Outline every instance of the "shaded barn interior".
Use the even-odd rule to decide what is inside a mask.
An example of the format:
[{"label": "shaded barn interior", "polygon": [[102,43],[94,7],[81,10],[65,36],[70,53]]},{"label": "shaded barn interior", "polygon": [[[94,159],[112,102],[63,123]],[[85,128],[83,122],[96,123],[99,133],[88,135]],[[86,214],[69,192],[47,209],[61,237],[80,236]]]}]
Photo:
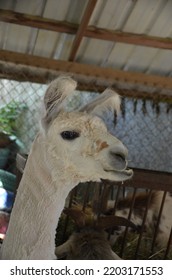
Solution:
[{"label": "shaded barn interior", "polygon": [[[134,0],[80,0],[65,0],[61,1],[43,0],[30,1],[22,0],[1,0],[0,5],[0,213],[6,228],[11,211],[16,191],[24,166],[16,165],[17,154],[28,154],[33,140],[39,128],[42,111],[42,98],[49,82],[63,73],[71,76],[78,81],[78,87],[75,95],[68,105],[72,109],[82,104],[86,104],[89,100],[102,93],[105,88],[109,87],[117,91],[122,98],[121,113],[118,117],[114,114],[106,114],[105,121],[109,130],[125,144],[129,151],[129,166],[133,168],[135,172],[133,179],[122,184],[113,184],[109,182],[96,183],[90,182],[73,190],[66,201],[66,207],[80,205],[83,212],[91,208],[96,219],[100,216],[115,214],[125,216],[126,220],[130,220],[136,225],[135,229],[128,226],[118,226],[107,230],[109,240],[114,236],[113,250],[124,259],[172,259],[172,254],[170,250],[172,235],[170,224],[170,218],[164,210],[167,205],[171,210],[172,174],[172,83],[171,54],[172,48],[171,19],[172,1],[154,0],[150,1]],[[56,246],[64,243],[77,227],[69,215],[62,214],[56,237]],[[162,219],[168,220],[168,230],[165,244],[157,244],[158,234],[163,232]],[[145,193],[144,208],[141,202],[137,205],[140,193]],[[158,208],[155,215],[155,193],[162,191],[158,197]],[[4,226],[0,233],[1,240],[5,237]],[[131,197],[129,205],[125,204],[129,195]],[[147,231],[151,222],[152,232]]]}]

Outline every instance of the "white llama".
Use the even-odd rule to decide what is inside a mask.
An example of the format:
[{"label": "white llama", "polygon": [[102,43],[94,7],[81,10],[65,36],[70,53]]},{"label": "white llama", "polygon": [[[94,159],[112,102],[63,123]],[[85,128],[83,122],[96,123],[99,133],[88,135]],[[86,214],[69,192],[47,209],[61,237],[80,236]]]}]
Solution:
[{"label": "white llama", "polygon": [[42,121],[42,127],[33,143],[21,182],[18,189],[16,198],[12,212],[6,237],[2,246],[1,255],[1,259],[56,259],[55,252],[55,232],[59,217],[64,207],[66,197],[73,187],[75,187],[79,182],[94,181],[99,181],[105,179],[116,181],[123,181],[131,178],[133,172],[127,168],[127,150],[120,141],[109,133],[101,117],[106,110],[118,110],[120,105],[120,100],[118,95],[111,90],[107,90],[92,102],[78,111],[68,112],[65,108],[68,97],[76,88],[76,82],[69,77],[62,77],[56,78],[49,86],[46,92],[44,99],[46,114]]}]

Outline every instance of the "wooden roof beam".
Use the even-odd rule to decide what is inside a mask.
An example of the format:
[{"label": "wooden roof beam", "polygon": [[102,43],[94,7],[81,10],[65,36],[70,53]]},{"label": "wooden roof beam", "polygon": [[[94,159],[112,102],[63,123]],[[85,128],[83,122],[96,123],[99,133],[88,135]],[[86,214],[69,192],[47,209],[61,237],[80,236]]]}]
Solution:
[{"label": "wooden roof beam", "polygon": [[[109,41],[125,43],[130,44],[150,47],[162,49],[167,49],[172,50],[172,38],[163,38],[155,36],[149,36],[141,34],[136,34],[124,32],[110,30],[99,28],[92,26],[88,26],[84,32],[84,36],[91,38],[104,40]],[[79,27],[79,25],[70,23],[65,21],[59,21],[26,14],[18,13],[13,11],[0,9],[0,21],[3,22],[11,23],[46,30],[70,34],[76,34]]]},{"label": "wooden roof beam", "polygon": [[86,30],[90,19],[96,5],[97,1],[98,0],[89,0],[85,11],[80,24],[74,40],[73,42],[71,51],[69,57],[69,61],[74,61],[76,56],[76,54],[81,42]]},{"label": "wooden roof beam", "polygon": [[9,10],[6,10],[0,9],[0,21],[3,22],[15,24],[23,26],[27,26],[29,27],[58,32],[70,34],[76,34],[78,28],[78,24],[74,24],[64,21],[59,21],[38,16],[34,16],[29,14],[20,13]]},{"label": "wooden roof beam", "polygon": [[[78,82],[77,90],[86,91],[102,93],[107,87],[110,87],[118,92],[122,96],[130,98],[138,99],[142,98],[143,99],[152,100],[156,103],[161,102],[167,102],[169,105],[172,104],[172,96],[169,92],[162,92],[158,90],[153,92],[148,90],[144,91],[141,89],[136,88],[130,89],[126,89],[126,85],[123,87],[117,83],[113,81],[105,80],[90,76],[86,76],[84,77],[75,73],[72,73],[72,77]],[[15,80],[21,82],[27,82],[43,84],[47,84],[60,75],[64,74],[64,72],[58,71],[53,71],[50,69],[46,69],[34,67],[30,66],[16,65],[12,63],[4,63],[0,62],[0,79]]]},{"label": "wooden roof beam", "polygon": [[[88,64],[83,64],[79,63],[60,60],[56,60],[37,56],[8,51],[0,50],[0,61],[4,62],[8,63],[13,63],[17,65],[21,65],[35,67],[49,71],[59,71],[65,73],[73,74],[82,76],[90,80],[94,83],[94,81],[106,81],[107,85],[112,87],[115,83],[119,82],[138,85],[142,85],[156,88],[165,89],[172,89],[172,77],[165,77],[154,75],[150,75],[142,73],[117,70],[110,68],[106,68]],[[171,96],[171,90],[170,93]]]},{"label": "wooden roof beam", "polygon": [[118,42],[123,43],[136,45],[149,47],[163,49],[167,49],[172,50],[172,38],[165,38],[154,36],[150,36],[141,34],[137,34],[126,32],[116,31],[98,28],[93,26],[91,28],[91,26],[86,30],[85,35],[86,37],[98,39],[108,41]]}]

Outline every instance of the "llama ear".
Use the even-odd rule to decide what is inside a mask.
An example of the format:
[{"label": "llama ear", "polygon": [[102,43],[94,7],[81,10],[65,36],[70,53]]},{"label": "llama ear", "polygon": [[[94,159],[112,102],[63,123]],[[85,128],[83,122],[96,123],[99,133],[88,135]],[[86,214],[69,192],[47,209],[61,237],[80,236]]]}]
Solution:
[{"label": "llama ear", "polygon": [[129,220],[123,217],[111,215],[112,216],[104,216],[99,217],[96,224],[96,228],[99,229],[107,229],[112,228],[112,229],[117,226],[122,226],[133,227],[131,228],[135,229],[137,228],[135,224]]},{"label": "llama ear", "polygon": [[103,117],[104,113],[106,113],[106,111],[114,111],[118,114],[120,111],[120,106],[121,102],[120,97],[116,92],[110,89],[106,89],[102,94],[93,100],[93,101],[86,105],[81,108],[80,111],[89,113],[93,115],[95,115],[99,117]]},{"label": "llama ear", "polygon": [[44,99],[44,103],[46,111],[46,115],[44,118],[44,122],[50,123],[58,114],[58,113],[64,109],[67,98],[67,97],[71,95],[76,88],[77,84],[78,83],[68,76],[61,76],[51,82],[45,94]]}]

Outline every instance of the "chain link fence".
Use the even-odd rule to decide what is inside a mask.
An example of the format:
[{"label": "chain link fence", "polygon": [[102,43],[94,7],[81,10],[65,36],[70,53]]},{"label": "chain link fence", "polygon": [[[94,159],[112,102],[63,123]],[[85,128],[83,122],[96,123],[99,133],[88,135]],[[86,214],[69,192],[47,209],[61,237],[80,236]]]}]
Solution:
[{"label": "chain link fence", "polygon": [[[154,103],[153,101],[144,99],[138,99],[125,97],[125,90],[123,90],[122,101],[122,109],[121,113],[116,120],[114,114],[106,114],[106,121],[111,133],[118,137],[127,147],[129,151],[130,166],[135,167],[160,171],[172,172],[172,153],[171,149],[172,143],[172,110],[168,103],[162,102]],[[2,79],[0,82],[0,120],[1,130],[4,130],[4,121],[3,117],[5,116],[6,120],[6,130],[16,137],[16,142],[21,152],[28,153],[32,142],[39,128],[41,116],[42,101],[47,85],[25,82],[20,82]],[[68,107],[75,108],[87,102],[98,94],[95,85],[95,92],[81,91],[77,91],[70,103]],[[15,149],[14,154],[10,155],[14,158],[15,157],[16,149]],[[10,168],[9,164],[6,169]],[[1,113],[5,110],[5,114]]]}]

